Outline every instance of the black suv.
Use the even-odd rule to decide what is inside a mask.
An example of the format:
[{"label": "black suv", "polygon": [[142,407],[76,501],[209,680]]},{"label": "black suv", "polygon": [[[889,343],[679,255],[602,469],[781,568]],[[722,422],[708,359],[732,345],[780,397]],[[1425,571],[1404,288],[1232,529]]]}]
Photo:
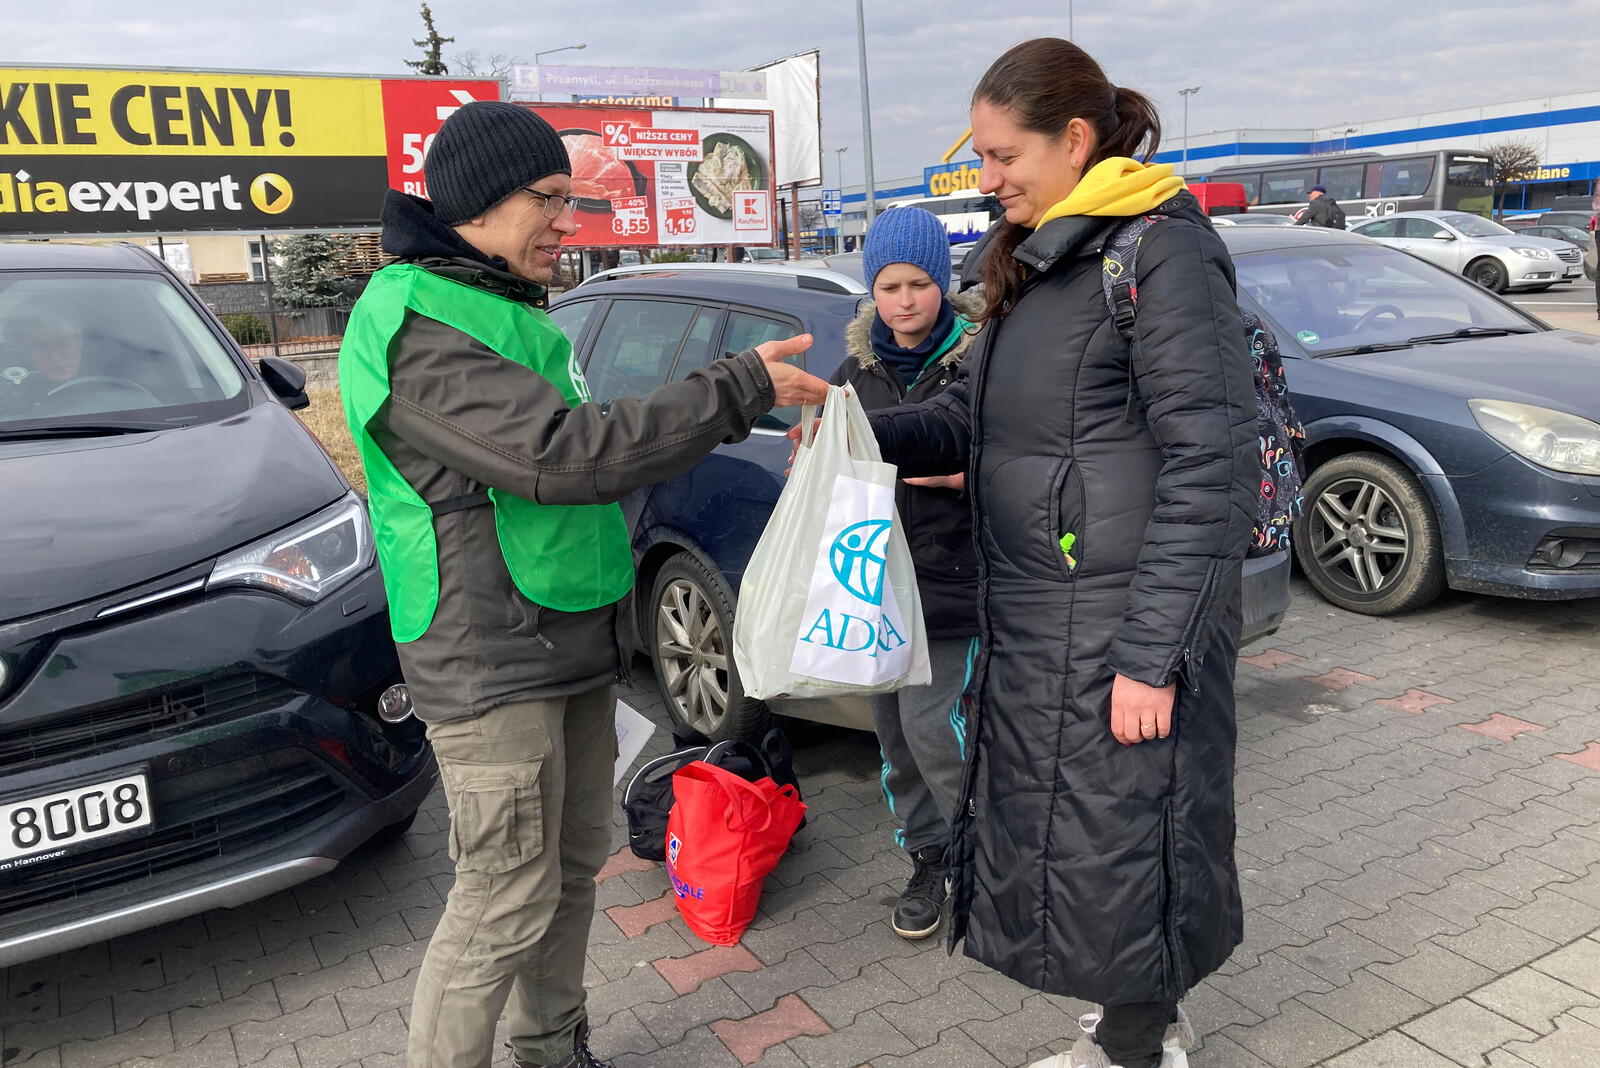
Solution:
[{"label": "black suv", "polygon": [[380,698],[401,680],[364,503],[289,409],[307,404],[300,369],[269,358],[258,373],[215,318],[159,260],[138,248],[0,244],[0,951],[0,968],[218,906],[236,906],[322,873],[374,834],[404,830],[433,783],[436,772],[419,723],[380,720]]}]

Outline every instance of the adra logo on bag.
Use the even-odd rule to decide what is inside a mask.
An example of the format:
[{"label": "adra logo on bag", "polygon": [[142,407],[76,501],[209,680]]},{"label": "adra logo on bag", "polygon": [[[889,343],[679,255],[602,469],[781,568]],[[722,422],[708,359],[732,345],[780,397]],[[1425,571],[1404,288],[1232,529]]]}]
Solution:
[{"label": "adra logo on bag", "polygon": [[835,576],[848,591],[869,604],[881,607],[884,580],[887,562],[887,546],[893,523],[888,520],[869,520],[849,526],[835,539],[830,549],[830,565]]},{"label": "adra logo on bag", "polygon": [[866,654],[874,658],[906,644],[906,640],[896,628],[890,615],[881,611],[887,570],[887,547],[893,527],[892,520],[875,519],[856,523],[846,528],[831,543],[828,558],[833,575],[850,594],[878,611],[859,616],[825,607],[819,612],[802,641],[814,643],[819,640],[829,648],[843,652],[857,653],[872,650]]},{"label": "adra logo on bag", "polygon": [[668,838],[667,859],[668,863],[676,864],[681,848],[681,843],[677,836],[669,834]]},{"label": "adra logo on bag", "polygon": [[864,685],[903,673],[910,652],[905,625],[888,576],[888,550],[894,531],[893,488],[840,475],[836,480],[811,587],[791,667],[813,678]]}]

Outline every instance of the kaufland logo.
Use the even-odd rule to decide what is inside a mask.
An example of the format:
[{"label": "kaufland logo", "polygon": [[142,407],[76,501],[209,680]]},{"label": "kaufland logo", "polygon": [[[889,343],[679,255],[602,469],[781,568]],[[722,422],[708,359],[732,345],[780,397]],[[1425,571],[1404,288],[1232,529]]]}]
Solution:
[{"label": "kaufland logo", "polygon": [[25,169],[12,172],[0,172],[0,213],[131,213],[144,222],[161,212],[243,211],[242,190],[257,210],[274,215],[285,211],[293,201],[293,189],[288,181],[274,172],[257,175],[245,187],[230,174],[222,174],[209,180],[164,182],[152,181],[59,181],[38,178]]}]

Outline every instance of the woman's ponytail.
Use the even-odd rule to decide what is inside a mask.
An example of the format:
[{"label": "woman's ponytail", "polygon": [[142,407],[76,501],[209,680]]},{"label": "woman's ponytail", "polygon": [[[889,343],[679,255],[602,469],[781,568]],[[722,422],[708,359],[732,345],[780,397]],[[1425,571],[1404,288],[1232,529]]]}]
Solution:
[{"label": "woman's ponytail", "polygon": [[[1021,128],[1059,138],[1073,118],[1081,118],[1095,130],[1095,145],[1085,164],[1085,171],[1108,157],[1127,156],[1148,163],[1158,150],[1161,132],[1159,115],[1148,97],[1134,90],[1113,86],[1094,59],[1072,42],[1056,38],[1037,38],[1015,46],[994,62],[978,83],[972,99],[1006,110]],[[981,274],[985,295],[984,319],[1004,317],[1020,288],[1024,272],[1011,255],[1030,232],[1025,228],[1003,220],[995,224],[999,231],[987,246]]]}]

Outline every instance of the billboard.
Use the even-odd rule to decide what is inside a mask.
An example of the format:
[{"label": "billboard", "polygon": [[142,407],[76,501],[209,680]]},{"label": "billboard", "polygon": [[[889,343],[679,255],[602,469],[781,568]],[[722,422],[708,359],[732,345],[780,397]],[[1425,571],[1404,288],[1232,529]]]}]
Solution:
[{"label": "billboard", "polygon": [[683,245],[771,245],[775,239],[773,193],[773,122],[772,113],[707,109],[652,109],[589,105],[524,103],[559,131],[571,157],[578,233],[565,244],[585,247]]},{"label": "billboard", "polygon": [[340,229],[378,226],[384,188],[391,186],[422,194],[422,155],[444,119],[466,101],[500,98],[499,81],[106,68],[0,67],[0,236],[121,234],[208,231],[253,233],[278,229]]},{"label": "billboard", "polygon": [[514,64],[511,68],[511,89],[514,99],[541,93],[562,94],[672,95],[698,98],[725,97],[764,99],[767,93],[767,80],[760,72],[665,68],[633,68],[585,65],[552,65]]},{"label": "billboard", "polygon": [[812,50],[753,69],[752,73],[764,76],[766,87],[766,100],[762,103],[751,103],[726,95],[713,101],[718,108],[753,108],[770,109],[774,116],[777,153],[776,187],[820,184],[822,180],[822,163],[820,129],[820,51]]}]

